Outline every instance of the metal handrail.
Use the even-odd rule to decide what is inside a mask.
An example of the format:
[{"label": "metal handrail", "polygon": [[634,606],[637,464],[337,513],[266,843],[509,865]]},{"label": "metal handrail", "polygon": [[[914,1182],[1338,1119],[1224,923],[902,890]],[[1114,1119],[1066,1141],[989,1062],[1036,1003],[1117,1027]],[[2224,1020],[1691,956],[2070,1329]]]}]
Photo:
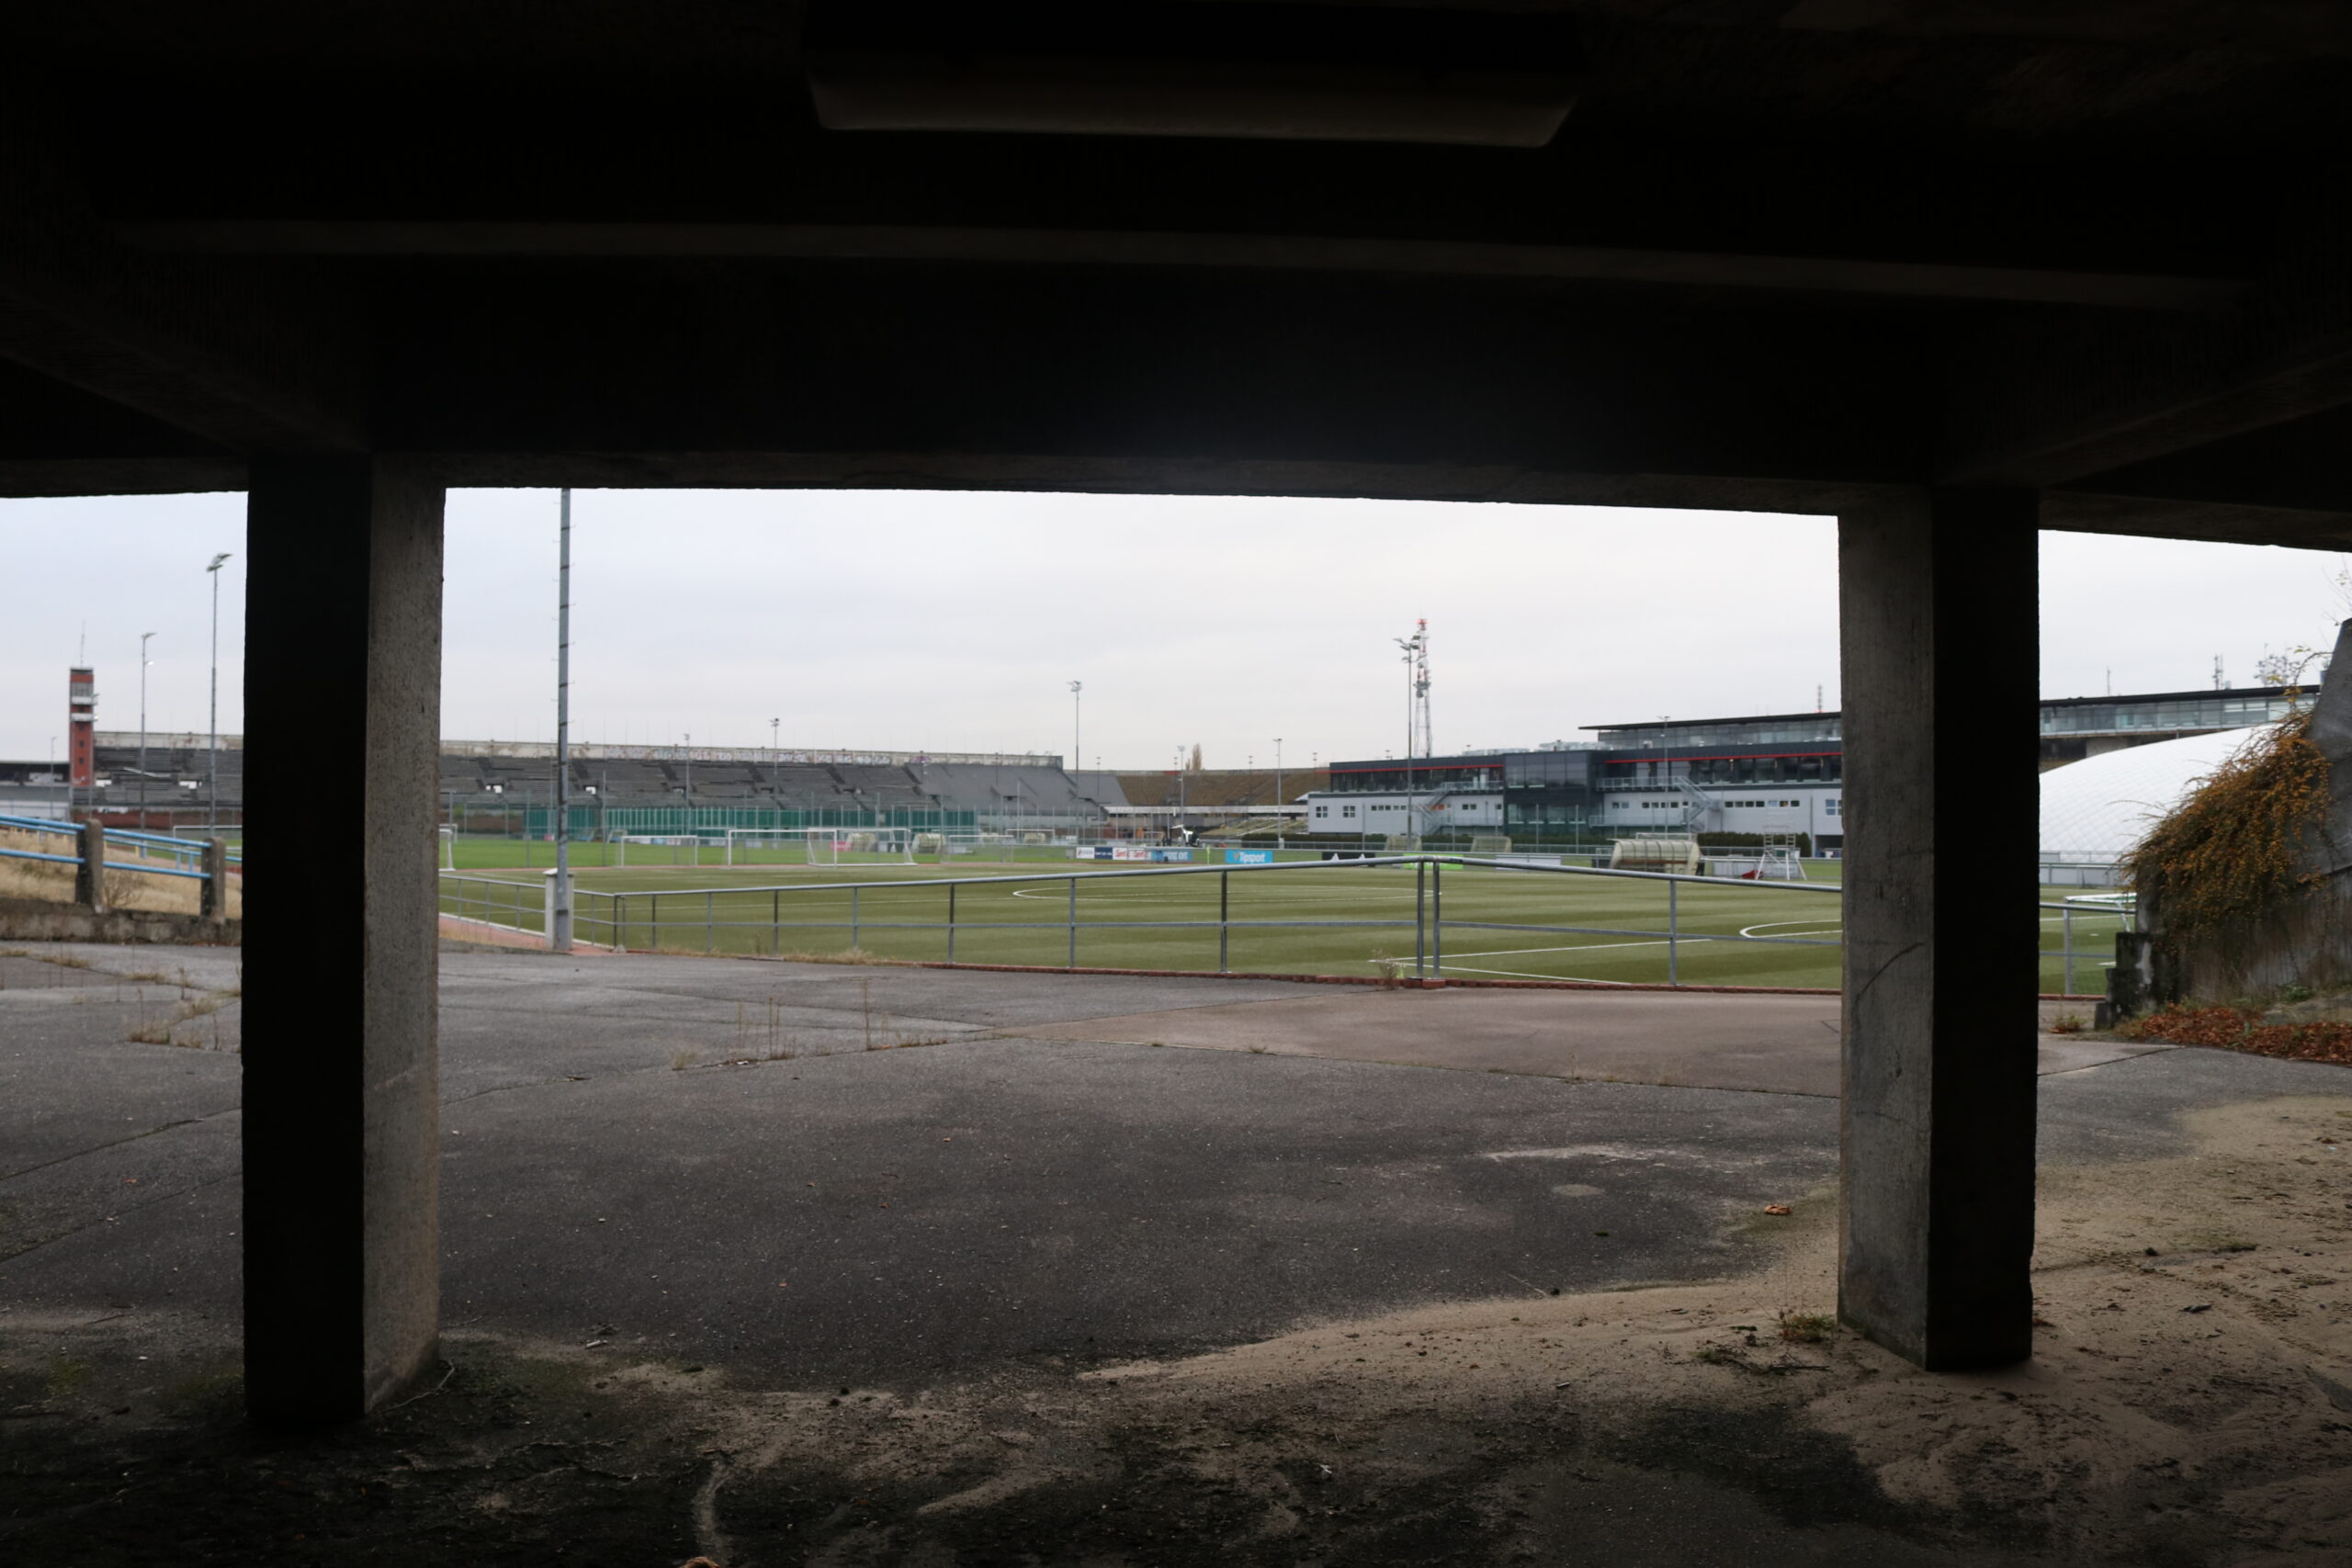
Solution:
[{"label": "metal handrail", "polygon": [[[603,927],[616,946],[623,945],[632,925],[644,927],[650,946],[661,948],[664,934],[702,929],[706,952],[718,952],[717,931],[765,931],[768,953],[778,952],[785,931],[847,930],[853,950],[868,932],[922,931],[943,932],[951,964],[959,933],[1062,930],[1069,932],[1065,966],[1076,969],[1080,931],[1217,931],[1219,973],[1231,973],[1231,938],[1236,930],[1414,931],[1413,974],[1443,976],[1445,930],[1535,932],[1662,942],[1667,948],[1668,985],[1679,987],[1683,944],[1731,942],[1822,948],[1843,946],[1843,937],[1687,931],[1680,925],[1679,895],[1684,886],[1810,893],[1843,898],[1840,886],[1576,866],[1557,866],[1421,852],[1332,861],[1015,873],[995,875],[684,887],[628,892],[575,889],[575,922],[585,930]],[[1668,905],[1665,929],[1599,927],[1452,918],[1443,913],[1442,872],[1448,867],[1665,883]],[[1415,910],[1411,919],[1271,919],[1233,916],[1230,879],[1237,874],[1381,867],[1414,867]],[[1079,884],[1156,877],[1210,875],[1219,878],[1217,918],[1079,918]],[[512,914],[516,931],[534,931],[544,924],[544,888],[535,882],[443,873],[460,916]],[[1060,919],[1001,919],[959,916],[957,892],[967,887],[1001,888],[1019,884],[1063,884],[1069,899]],[[945,919],[873,918],[864,905],[868,892],[945,888]],[[2073,994],[2076,960],[2106,955],[2075,947],[2075,906],[2037,901],[2037,908],[2060,913],[2061,948],[2037,950],[2038,960],[2060,963],[2066,994]],[[784,898],[813,894],[848,895],[846,912],[821,919],[786,918]],[[772,900],[769,919],[717,919],[721,898],[739,902],[760,894]]]},{"label": "metal handrail", "polygon": [[[109,847],[120,840],[134,847],[159,846],[168,849],[182,860],[175,866],[156,865],[144,860],[130,861],[102,857],[102,869],[143,874],[175,876],[202,881],[209,879],[208,871],[188,868],[187,861],[200,861],[206,847],[204,842],[129,829],[106,829],[104,842]],[[82,828],[54,819],[0,815],[0,831],[42,832],[71,840],[80,839]],[[84,863],[82,854],[55,854],[0,846],[0,857],[79,866]],[[226,863],[241,865],[241,856],[224,855]]]}]

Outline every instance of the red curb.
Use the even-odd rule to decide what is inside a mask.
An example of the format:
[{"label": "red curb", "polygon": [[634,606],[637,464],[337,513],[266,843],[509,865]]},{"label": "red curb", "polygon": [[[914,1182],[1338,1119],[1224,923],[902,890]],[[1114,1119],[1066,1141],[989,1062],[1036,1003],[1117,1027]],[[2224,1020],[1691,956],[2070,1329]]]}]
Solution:
[{"label": "red curb", "polygon": [[1378,977],[1257,972],[1186,971],[1103,967],[955,964],[934,961],[909,961],[907,966],[997,972],[1278,981],[1295,983],[1382,987],[1401,989],[1501,988],[1826,996],[1840,995],[1833,988],[1723,986],[1668,986],[1665,984],[1456,978],[1403,978],[1387,983]]},{"label": "red curb", "polygon": [[[1717,986],[1459,978],[1401,978],[1392,983],[1377,977],[1259,972],[1193,971],[1082,966],[997,964],[868,958],[856,967],[902,967],[1003,973],[1189,978],[1379,987],[1399,989],[1500,988],[1808,996],[1841,996],[1837,988]],[[820,959],[801,958],[776,960],[752,953],[664,953],[656,950],[619,949],[621,953],[657,956],[715,957],[763,962],[825,963]],[[2041,992],[2036,999],[2094,1002],[2105,999],[2103,996]]]}]

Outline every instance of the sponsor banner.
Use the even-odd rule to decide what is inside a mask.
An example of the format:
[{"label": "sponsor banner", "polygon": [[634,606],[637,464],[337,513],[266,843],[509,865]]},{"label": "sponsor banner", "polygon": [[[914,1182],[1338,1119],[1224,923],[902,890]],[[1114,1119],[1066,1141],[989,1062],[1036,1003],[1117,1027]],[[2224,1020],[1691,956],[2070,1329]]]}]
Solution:
[{"label": "sponsor banner", "polygon": [[1191,848],[1154,848],[1149,852],[1149,859],[1155,862],[1190,862],[1194,855]]},{"label": "sponsor banner", "polygon": [[1087,846],[1073,846],[1070,857],[1076,860],[1108,861],[1115,858],[1113,845]]},{"label": "sponsor banner", "polygon": [[1243,864],[1274,864],[1275,852],[1269,849],[1229,849],[1225,852],[1226,863]]}]

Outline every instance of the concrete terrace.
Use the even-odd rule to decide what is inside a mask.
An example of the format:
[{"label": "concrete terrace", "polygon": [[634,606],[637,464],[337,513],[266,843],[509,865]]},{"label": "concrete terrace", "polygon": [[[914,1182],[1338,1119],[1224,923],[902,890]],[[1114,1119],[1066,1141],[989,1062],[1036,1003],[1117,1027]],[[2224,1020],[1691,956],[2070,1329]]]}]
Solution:
[{"label": "concrete terrace", "polygon": [[[476,1442],[479,1423],[555,1395],[527,1370],[551,1354],[647,1393],[691,1375],[788,1400],[948,1401],[953,1389],[1068,1393],[1134,1366],[1239,1354],[1325,1326],[1599,1299],[1771,1276],[1781,1235],[1823,1235],[1838,1164],[1834,998],[1438,992],[447,949],[441,955],[442,1289],[449,1375],[509,1392],[417,1410],[314,1461],[339,1467],[382,1443]],[[0,1208],[0,1442],[30,1502],[0,1528],[30,1549],[110,1537],[39,1458],[60,1435],[141,1462],[243,1437],[233,1417],[239,1327],[238,959],[232,951],[35,948],[0,960],[0,1100],[10,1109]],[[2340,1068],[2043,1037],[2041,1143],[2045,1173],[2184,1155],[2194,1143],[2182,1119],[2222,1107],[2348,1092]],[[1772,1441],[1815,1448],[1849,1471],[1819,1502],[1871,1550],[1977,1562],[1992,1537],[1892,1505],[1845,1439],[1799,1424]],[[755,1517],[727,1523],[668,1495],[612,1505],[680,1556],[715,1529],[748,1561],[781,1561]],[[1627,1472],[1696,1491],[1707,1518],[1745,1517],[1770,1475],[1708,1479],[1704,1456],[1671,1444]],[[492,1521],[432,1488],[394,1509],[421,1540]],[[1845,1561],[1786,1522],[1737,1527],[1763,1561]],[[922,1533],[925,1506],[956,1489],[945,1472],[892,1503],[885,1529]],[[621,1413],[616,1430],[658,1449],[678,1441],[672,1404]],[[224,1540],[254,1539],[249,1479],[223,1481]],[[507,1461],[477,1456],[435,1473],[486,1495]],[[1464,1526],[1459,1560],[1485,1561],[1509,1533]],[[1655,1533],[1620,1542],[1637,1562],[1691,1543]],[[178,1045],[127,1038],[184,1013]],[[1826,1312],[1826,1276],[1781,1304]],[[1938,1382],[1854,1341],[1888,1376]],[[1722,1418],[1748,1420],[1727,1372]],[[1516,1429],[1484,1415],[1482,1445]],[[1229,1525],[1200,1519],[1202,1551]]]}]

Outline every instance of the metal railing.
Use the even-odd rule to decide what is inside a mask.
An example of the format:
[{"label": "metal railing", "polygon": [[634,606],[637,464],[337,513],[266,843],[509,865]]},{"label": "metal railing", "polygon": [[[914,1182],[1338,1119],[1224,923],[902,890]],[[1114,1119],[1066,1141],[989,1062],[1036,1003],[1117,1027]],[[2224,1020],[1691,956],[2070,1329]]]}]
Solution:
[{"label": "metal railing", "polygon": [[[579,941],[638,950],[738,953],[765,957],[864,951],[873,942],[928,962],[1007,962],[1007,938],[1015,938],[1024,961],[1076,969],[1104,937],[1201,936],[1202,963],[1119,962],[1098,966],[1193,971],[1206,967],[1206,937],[1216,942],[1216,974],[1291,974],[1318,965],[1315,959],[1235,964],[1235,946],[1260,933],[1398,933],[1396,959],[1366,959],[1360,949],[1318,962],[1321,970],[1354,975],[1383,963],[1419,979],[1474,974],[1575,978],[1476,966],[1469,960],[1504,954],[1449,954],[1449,942],[1473,932],[1593,940],[1510,952],[1617,952],[1658,946],[1666,986],[1690,984],[1687,958],[1746,947],[1842,947],[1835,918],[1760,922],[1800,931],[1771,931],[1724,921],[1719,903],[1702,909],[1695,927],[1686,899],[1697,894],[1838,898],[1837,886],[1527,864],[1422,854],[1333,863],[1297,861],[1269,865],[1198,865],[809,884],[608,891],[574,887],[574,926]],[[1474,905],[1497,884],[1474,884],[1473,905],[1450,910],[1444,874],[1450,867],[1531,877],[1603,879],[1656,895],[1662,920],[1490,919]],[[1386,867],[1411,872],[1411,916],[1270,917],[1234,908],[1237,889],[1268,886],[1267,877],[1356,877]],[[442,874],[442,908],[448,914],[537,934],[546,931],[546,889],[533,882]],[[1103,908],[1103,896],[1124,883],[1214,877],[1214,908],[1202,895],[1195,912]],[[2061,946],[2041,957],[2060,964],[2070,990],[2077,964],[2097,954],[2074,946],[2082,909],[2050,904],[2061,925]],[[1052,912],[1031,919],[1002,919],[1002,909],[971,910],[975,891],[1041,899]],[[910,933],[928,933],[910,953]]]},{"label": "metal railing", "polygon": [[[574,890],[574,926],[580,940],[616,948],[775,955],[861,952],[876,938],[902,942],[904,933],[932,933],[922,958],[950,963],[1001,961],[1001,938],[1029,932],[1032,962],[1036,935],[1055,932],[1052,966],[1078,969],[1088,940],[1150,932],[1214,934],[1217,973],[1299,972],[1300,963],[1235,964],[1236,942],[1260,932],[1396,932],[1400,950],[1393,961],[1348,956],[1322,965],[1325,972],[1358,973],[1383,961],[1419,979],[1517,971],[1482,971],[1458,953],[1449,971],[1448,939],[1475,931],[1609,940],[1558,948],[1565,953],[1650,946],[1663,948],[1665,985],[1690,985],[1686,958],[1694,949],[1717,954],[1728,947],[1841,949],[1835,919],[1762,922],[1826,929],[1776,935],[1750,928],[1702,929],[1722,911],[1707,910],[1695,930],[1684,898],[1696,893],[1840,898],[1835,885],[1535,864],[1423,853],[1268,864],[1185,866],[631,891]],[[1602,879],[1655,890],[1662,919],[1608,924],[1495,919],[1448,912],[1444,873],[1450,868],[1530,876]],[[1413,872],[1411,917],[1270,918],[1236,911],[1234,880],[1321,873],[1332,878],[1385,867]],[[2128,896],[2037,905],[2045,933],[2038,954],[2070,996],[2086,966],[2098,973],[2111,962],[2111,931],[2133,927],[2133,914]],[[524,932],[545,933],[548,896],[544,876],[526,882],[444,873],[442,912]],[[1082,893],[1155,879],[1215,879],[1215,908],[1188,918],[1103,911]],[[1053,914],[1011,920],[971,911],[969,894],[1007,892],[1046,899]],[[2108,946],[2078,947],[2086,930],[2110,940]],[[1099,965],[1177,971],[1180,965],[1161,963]],[[927,899],[935,905],[918,917],[909,906]],[[975,942],[999,951],[975,959]],[[1400,951],[1409,930],[1411,957]],[[1526,973],[1528,978],[1575,978]]]},{"label": "metal railing", "polygon": [[[105,870],[207,880],[209,874],[203,866],[208,842],[128,829],[103,829],[103,841],[108,852],[119,843],[138,858],[119,858],[106,852],[101,861]],[[84,830],[80,825],[55,819],[0,815],[0,832],[51,835],[75,846],[73,853],[58,853],[0,845],[0,857],[78,866],[85,861],[80,847]],[[226,864],[242,869],[242,855],[231,852],[224,856]],[[169,863],[154,863],[158,856]]]}]

